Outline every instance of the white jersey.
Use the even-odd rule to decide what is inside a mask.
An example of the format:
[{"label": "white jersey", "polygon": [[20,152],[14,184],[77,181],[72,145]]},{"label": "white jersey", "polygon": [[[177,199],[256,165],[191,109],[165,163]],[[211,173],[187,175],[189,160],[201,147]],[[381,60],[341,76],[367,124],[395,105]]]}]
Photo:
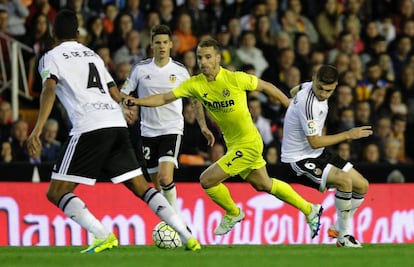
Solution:
[{"label": "white jersey", "polygon": [[312,82],[301,83],[301,89],[297,94],[288,107],[284,122],[281,155],[281,161],[287,163],[296,162],[306,158],[315,158],[322,154],[324,148],[313,149],[307,140],[307,136],[321,136],[324,126],[328,111],[328,104],[327,100],[319,101],[313,92],[312,87]]},{"label": "white jersey", "polygon": [[55,79],[57,83],[56,90],[56,94],[59,99],[65,108],[72,124],[70,135],[80,134],[102,128],[115,127],[127,127],[126,122],[124,118],[119,104],[114,101],[110,95],[108,88],[115,85],[113,79],[106,69],[102,60],[96,53],[83,45],[75,41],[70,41],[62,43],[45,54],[42,58],[39,64],[39,70],[43,83],[49,78]]},{"label": "white jersey", "polygon": [[[121,89],[122,92],[129,95],[136,90],[137,96],[140,98],[155,94],[166,93],[170,91],[189,78],[190,76],[186,68],[182,64],[170,59],[169,63],[162,67],[157,66],[153,59],[147,59],[135,65],[129,77]],[[151,137],[170,134],[183,134],[184,122],[182,111],[183,107],[181,98],[177,100],[165,105],[157,107],[141,107],[140,111],[141,117],[141,135],[147,137]]]}]

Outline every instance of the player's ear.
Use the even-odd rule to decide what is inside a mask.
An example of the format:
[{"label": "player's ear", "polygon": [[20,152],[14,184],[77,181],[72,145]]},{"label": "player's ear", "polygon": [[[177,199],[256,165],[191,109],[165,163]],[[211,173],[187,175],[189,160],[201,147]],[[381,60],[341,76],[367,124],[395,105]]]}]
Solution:
[{"label": "player's ear", "polygon": [[218,62],[221,62],[222,56],[221,57],[221,52],[217,52],[216,56],[218,60]]}]

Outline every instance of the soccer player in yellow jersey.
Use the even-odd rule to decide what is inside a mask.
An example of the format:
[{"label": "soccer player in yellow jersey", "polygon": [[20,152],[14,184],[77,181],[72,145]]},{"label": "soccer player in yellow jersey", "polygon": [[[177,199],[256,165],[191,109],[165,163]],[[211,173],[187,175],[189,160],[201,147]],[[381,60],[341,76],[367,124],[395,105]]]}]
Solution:
[{"label": "soccer player in yellow jersey", "polygon": [[248,182],[258,191],[267,192],[292,205],[303,212],[311,229],[312,238],[318,234],[322,209],[321,205],[310,203],[302,198],[290,185],[275,178],[270,178],[265,167],[266,163],[262,156],[263,142],[260,135],[252,121],[247,104],[246,91],[260,90],[267,94],[271,99],[280,101],[286,108],[291,101],[277,88],[271,84],[246,73],[229,71],[220,66],[221,56],[217,41],[213,39],[207,39],[200,42],[197,48],[197,59],[201,74],[194,76],[180,84],[178,87],[167,93],[152,95],[141,99],[128,100],[127,105],[134,105],[152,107],[163,105],[184,97],[196,98],[202,103],[213,119],[220,127],[223,133],[227,148],[227,153],[220,159],[207,168],[200,176],[200,182],[207,195],[217,204],[224,209],[226,213],[219,225],[215,230],[215,234],[220,235],[228,233],[234,225],[244,219],[245,214],[234,202],[227,187],[222,183],[229,177],[239,175]]}]

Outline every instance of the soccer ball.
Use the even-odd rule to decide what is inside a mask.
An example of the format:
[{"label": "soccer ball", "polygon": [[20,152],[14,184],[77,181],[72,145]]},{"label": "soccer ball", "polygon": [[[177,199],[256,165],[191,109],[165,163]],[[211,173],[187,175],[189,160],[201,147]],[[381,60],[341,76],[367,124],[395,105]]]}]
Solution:
[{"label": "soccer ball", "polygon": [[155,226],[152,232],[152,238],[155,245],[159,248],[166,249],[170,249],[182,246],[182,243],[178,233],[169,225],[166,222],[162,221]]}]

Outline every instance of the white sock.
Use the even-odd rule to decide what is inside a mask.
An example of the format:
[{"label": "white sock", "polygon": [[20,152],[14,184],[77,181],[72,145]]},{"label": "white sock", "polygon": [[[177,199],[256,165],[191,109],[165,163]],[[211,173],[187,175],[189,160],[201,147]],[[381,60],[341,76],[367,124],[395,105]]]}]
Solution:
[{"label": "white sock", "polygon": [[177,204],[177,192],[176,187],[174,182],[173,182],[166,186],[161,186],[162,188],[162,193],[163,195],[167,200],[173,208],[175,211],[180,217],[182,221],[186,224],[186,222],[182,216]]},{"label": "white sock", "polygon": [[[351,203],[352,205],[350,212],[350,218],[354,218],[353,217],[355,213],[362,203],[363,203],[365,194],[360,194],[353,192],[352,195]],[[337,221],[334,225],[335,229],[339,230],[339,228]]]},{"label": "white sock", "polygon": [[176,187],[174,182],[173,182],[168,185],[164,186],[161,186],[163,195],[174,209],[178,214],[176,199],[177,199],[177,194]]},{"label": "white sock", "polygon": [[339,238],[341,238],[345,236],[350,234],[349,230],[350,226],[350,213],[352,206],[351,200],[352,194],[352,192],[344,192],[337,190],[335,196],[335,205],[337,212],[337,221],[335,225],[336,225],[337,229],[339,232]]},{"label": "white sock", "polygon": [[358,208],[360,207],[364,200],[365,194],[361,194],[354,192],[352,192],[352,198],[351,200],[352,206],[350,214],[351,218],[352,218]]},{"label": "white sock", "polygon": [[163,195],[159,193],[155,188],[151,188],[144,194],[143,199],[150,207],[157,216],[163,221],[164,221],[176,230],[180,236],[180,237],[184,244],[188,239],[192,237],[190,232],[187,229],[185,224],[181,219],[181,218],[174,210]]},{"label": "white sock", "polygon": [[59,201],[58,206],[66,215],[88,231],[89,232],[95,235],[96,238],[105,238],[109,236],[109,232],[100,221],[96,219],[96,218],[88,209],[83,201],[73,193],[66,193]]}]

